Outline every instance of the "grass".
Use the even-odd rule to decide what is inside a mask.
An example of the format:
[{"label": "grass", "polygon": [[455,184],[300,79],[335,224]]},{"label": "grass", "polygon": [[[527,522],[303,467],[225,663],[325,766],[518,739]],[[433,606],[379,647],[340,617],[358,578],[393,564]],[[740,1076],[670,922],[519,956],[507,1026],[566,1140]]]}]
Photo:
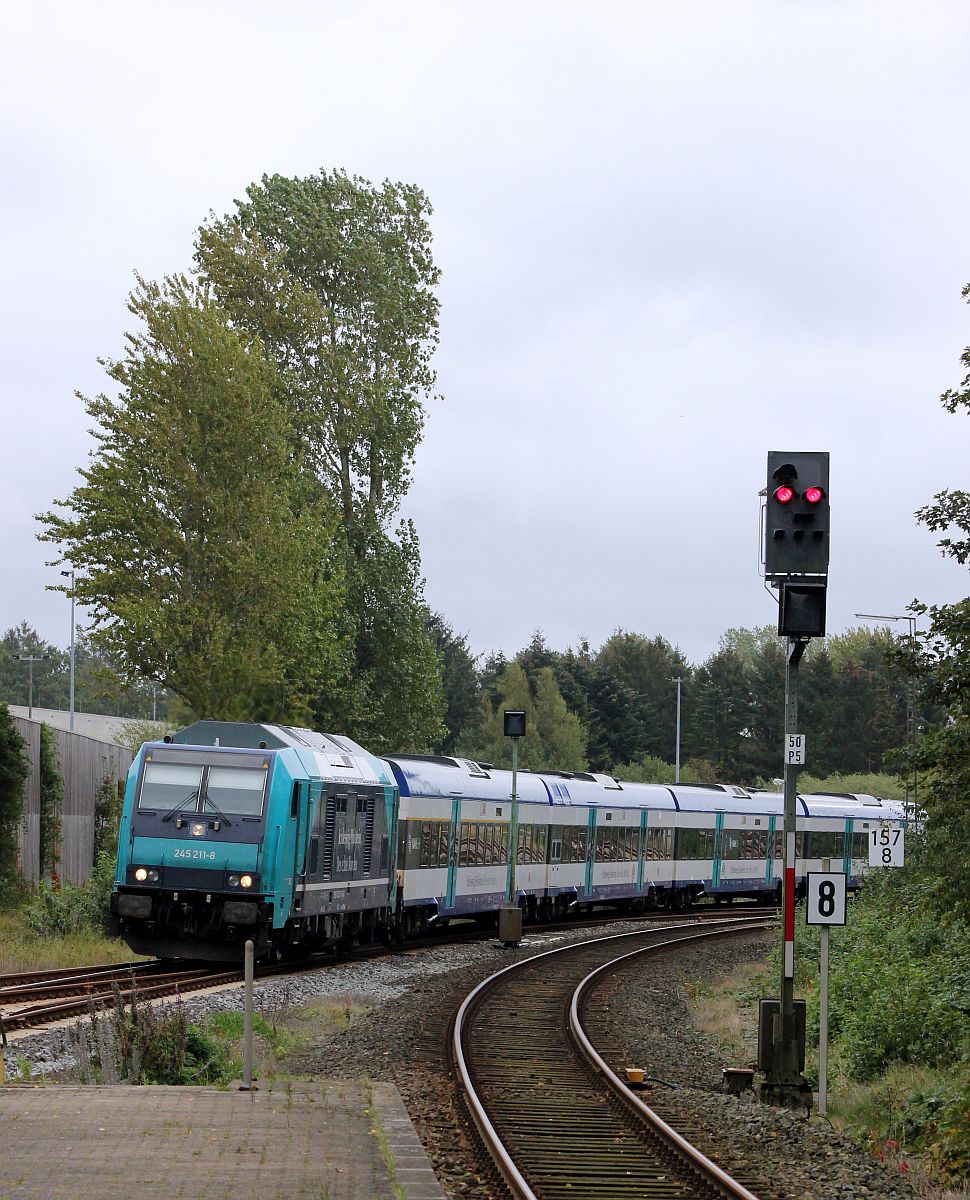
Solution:
[{"label": "grass", "polygon": [[334,996],[320,999],[309,1004],[293,1010],[288,1015],[287,1022],[295,1026],[311,1022],[322,1025],[328,1025],[340,1029],[346,1029],[358,1018],[368,1011],[368,1005],[349,996]]},{"label": "grass", "polygon": [[746,963],[738,966],[729,974],[720,979],[707,983],[692,982],[685,987],[693,1024],[716,1041],[735,1065],[743,1065],[756,1056],[757,1010],[757,994],[762,982],[764,968],[759,964]]},{"label": "grass", "polygon": [[[915,1133],[910,1124],[914,1097],[930,1095],[946,1087],[948,1076],[944,1071],[901,1063],[893,1064],[881,1076],[866,1084],[849,1080],[840,1066],[838,1044],[830,1051],[828,1119],[834,1128],[863,1145],[891,1170],[905,1175],[915,1194],[923,1200],[970,1200],[970,1192],[942,1184],[931,1154],[919,1156],[909,1151]],[[686,989],[693,1024],[719,1043],[727,1057],[739,1063],[753,1062],[757,1052],[757,997],[777,993],[776,970],[764,964],[742,964],[724,977],[702,983],[689,983]],[[809,1045],[805,1072],[810,1078],[817,1074],[817,1049]]]},{"label": "grass", "polygon": [[97,963],[119,963],[138,959],[121,939],[84,932],[62,937],[40,936],[27,929],[16,909],[0,911],[0,974],[20,971],[67,968]]},{"label": "grass", "polygon": [[396,1162],[385,1127],[375,1106],[371,1104],[367,1111],[372,1123],[372,1132],[376,1139],[379,1151],[387,1169],[389,1180],[396,1200],[406,1200],[406,1193],[397,1178]]}]

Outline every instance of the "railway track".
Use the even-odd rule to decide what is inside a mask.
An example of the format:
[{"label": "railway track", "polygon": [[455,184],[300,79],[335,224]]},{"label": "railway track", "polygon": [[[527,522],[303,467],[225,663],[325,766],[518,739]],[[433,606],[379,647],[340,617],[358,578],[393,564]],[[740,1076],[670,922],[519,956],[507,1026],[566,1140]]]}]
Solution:
[{"label": "railway track", "polygon": [[553,950],[508,967],[482,983],[465,999],[456,1017],[451,1051],[469,1109],[493,1163],[515,1200],[557,1200],[564,1197],[612,1200],[648,1196],[657,1200],[706,1200],[713,1197],[756,1200],[753,1194],[715,1165],[661,1119],[615,1075],[592,1046],[582,1026],[583,1006],[591,988],[621,961],[702,939],[763,928],[768,917],[724,918],[719,912],[703,931],[692,925],[615,935]]},{"label": "railway track", "polygon": [[92,1009],[106,1009],[114,1006],[119,996],[127,1002],[133,998],[148,1000],[236,981],[241,978],[240,970],[220,971],[196,965],[179,969],[167,964],[149,962],[93,970],[52,973],[45,979],[23,982],[21,976],[13,983],[0,986],[0,1030],[4,1033],[46,1025],[61,1019],[83,1016]]},{"label": "railway track", "polygon": [[[113,1007],[119,994],[126,1002],[136,995],[141,999],[152,1000],[200,989],[239,982],[242,978],[241,968],[221,968],[169,960],[140,960],[119,964],[101,964],[56,970],[23,971],[0,976],[0,1037],[11,1031],[42,1027],[55,1021],[87,1015],[91,1008],[106,1009]],[[428,945],[494,938],[495,930],[470,927],[468,922],[456,922],[446,928],[412,940],[401,947],[374,945],[359,947],[352,953],[361,959],[418,951]],[[671,915],[660,909],[633,918],[616,914],[583,915],[565,922],[525,926],[525,936],[606,926],[631,918],[649,925],[661,921],[670,923]],[[321,954],[300,962],[257,966],[257,978],[326,968],[334,962],[333,954]],[[721,920],[724,909],[701,907],[684,911],[683,921]],[[745,917],[776,912],[772,909],[745,908]]]}]

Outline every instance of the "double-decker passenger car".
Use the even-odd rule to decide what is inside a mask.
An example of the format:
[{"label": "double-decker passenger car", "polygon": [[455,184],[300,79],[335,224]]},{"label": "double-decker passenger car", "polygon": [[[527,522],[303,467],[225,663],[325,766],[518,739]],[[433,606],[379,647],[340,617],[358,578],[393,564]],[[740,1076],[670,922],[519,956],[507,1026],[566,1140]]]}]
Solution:
[{"label": "double-decker passenger car", "polygon": [[[532,916],[549,916],[575,906],[611,902],[633,910],[658,904],[679,909],[703,894],[722,901],[742,897],[774,899],[780,896],[783,796],[729,785],[657,785],[623,782],[606,775],[579,773],[519,773],[519,833],[513,887],[519,904]],[[512,773],[469,760],[436,756],[395,755],[388,760],[400,790],[399,858],[400,904],[409,930],[432,920],[495,911],[513,884],[508,852]],[[902,806],[868,796],[799,796],[796,845],[798,890],[803,890],[805,870],[819,870],[824,857],[850,876],[850,886],[857,887],[871,822],[903,822]]]}]

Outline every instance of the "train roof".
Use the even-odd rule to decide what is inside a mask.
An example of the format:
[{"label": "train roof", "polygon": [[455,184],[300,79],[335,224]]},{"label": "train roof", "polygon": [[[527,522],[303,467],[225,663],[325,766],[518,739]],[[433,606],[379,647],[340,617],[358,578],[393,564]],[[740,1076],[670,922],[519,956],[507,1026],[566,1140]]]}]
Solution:
[{"label": "train roof", "polygon": [[354,781],[390,783],[390,778],[382,762],[351,739],[341,735],[323,733],[303,728],[261,723],[200,720],[171,735],[171,743],[188,746],[211,746],[276,750],[294,749],[308,774],[331,782]]},{"label": "train roof", "polygon": [[859,819],[903,819],[905,815],[904,808],[898,802],[879,798],[868,794],[832,793],[807,793],[799,796],[809,815],[820,817],[851,817]]},{"label": "train roof", "polygon": [[[516,786],[517,795],[520,802],[556,805],[578,805],[600,807],[645,807],[674,809],[676,805],[668,788],[659,785],[632,783],[620,783],[611,776],[586,772],[542,772],[518,771]],[[508,800],[511,795],[511,771],[473,760],[443,756],[395,754],[387,758],[404,796],[443,796],[490,800]]]},{"label": "train roof", "polygon": [[[511,771],[500,771],[472,760],[442,756],[397,754],[387,756],[387,760],[398,783],[402,796],[459,797],[494,801],[509,800],[511,793]],[[517,777],[517,796],[520,802],[548,804],[552,801],[541,779],[530,772],[520,771]]]}]

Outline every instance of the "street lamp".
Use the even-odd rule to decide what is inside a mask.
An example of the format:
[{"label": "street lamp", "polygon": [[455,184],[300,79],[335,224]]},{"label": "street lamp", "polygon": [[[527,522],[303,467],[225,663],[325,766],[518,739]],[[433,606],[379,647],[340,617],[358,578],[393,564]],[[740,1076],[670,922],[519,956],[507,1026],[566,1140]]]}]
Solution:
[{"label": "street lamp", "polygon": [[[910,643],[915,656],[917,643],[916,638],[917,618],[913,615],[895,615],[856,613],[855,618],[863,620],[889,622],[907,621]],[[916,679],[912,675],[908,681],[907,694],[907,735],[911,748],[915,746],[916,738]],[[914,761],[912,786],[914,811],[916,806],[917,796],[917,769]]]},{"label": "street lamp", "polygon": [[32,719],[33,666],[34,662],[39,662],[50,659],[51,655],[47,654],[38,656],[19,654],[14,656],[15,660],[24,661],[28,663],[28,719]]},{"label": "street lamp", "polygon": [[681,677],[673,677],[670,681],[676,684],[677,690],[676,725],[675,777],[675,782],[680,783],[680,761],[681,739],[681,686],[683,681]]},{"label": "street lamp", "polygon": [[75,572],[73,568],[60,571],[61,575],[70,579],[71,619],[70,664],[69,713],[69,728],[73,733],[75,720],[75,594],[74,590],[75,578]]}]

